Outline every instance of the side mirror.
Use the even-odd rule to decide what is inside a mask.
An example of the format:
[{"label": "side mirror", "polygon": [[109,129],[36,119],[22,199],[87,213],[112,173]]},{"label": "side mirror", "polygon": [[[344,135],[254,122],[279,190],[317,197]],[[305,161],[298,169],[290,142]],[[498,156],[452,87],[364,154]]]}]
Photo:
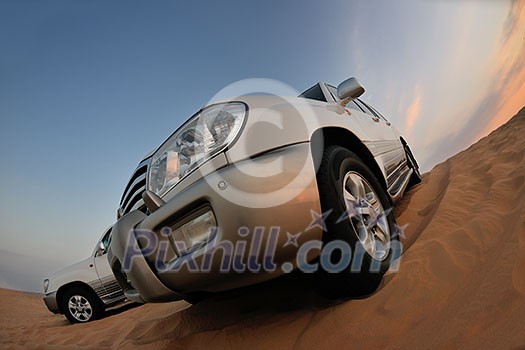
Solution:
[{"label": "side mirror", "polygon": [[338,96],[341,100],[341,105],[345,105],[352,100],[362,95],[365,91],[364,87],[358,82],[356,78],[352,77],[340,83],[337,88],[337,92]]},{"label": "side mirror", "polygon": [[100,243],[99,241],[98,254],[98,255],[102,255],[106,253],[106,248],[104,244],[105,243],[101,241]]}]

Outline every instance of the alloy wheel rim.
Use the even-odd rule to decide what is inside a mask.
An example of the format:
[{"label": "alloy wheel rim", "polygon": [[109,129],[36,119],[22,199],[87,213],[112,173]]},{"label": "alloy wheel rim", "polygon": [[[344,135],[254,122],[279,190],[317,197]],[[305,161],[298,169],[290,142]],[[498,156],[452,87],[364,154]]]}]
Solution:
[{"label": "alloy wheel rim", "polygon": [[72,316],[77,320],[81,322],[85,322],[89,320],[92,316],[93,312],[92,308],[88,300],[84,297],[80,295],[73,295],[69,300],[68,304],[68,308]]},{"label": "alloy wheel rim", "polygon": [[373,188],[366,179],[356,172],[350,171],[345,176],[343,182],[343,196],[347,212],[348,219],[351,223],[360,242],[369,255],[375,259],[382,261],[388,256],[390,248],[390,230],[387,215],[377,194]]}]

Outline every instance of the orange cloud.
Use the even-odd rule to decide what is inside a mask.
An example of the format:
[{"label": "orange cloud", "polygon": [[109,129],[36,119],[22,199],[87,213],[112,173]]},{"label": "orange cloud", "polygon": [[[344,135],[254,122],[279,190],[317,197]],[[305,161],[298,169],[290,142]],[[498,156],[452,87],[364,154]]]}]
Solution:
[{"label": "orange cloud", "polygon": [[501,92],[499,102],[497,105],[497,111],[492,119],[479,135],[478,138],[485,136],[493,130],[503,124],[516,113],[525,105],[525,2],[519,1],[514,1],[508,15],[502,34],[498,51],[494,64],[496,68],[496,73],[497,79],[494,84],[493,89]]},{"label": "orange cloud", "polygon": [[410,135],[416,120],[419,116],[421,105],[421,90],[419,85],[416,85],[414,99],[408,107],[406,112],[405,123],[405,132],[407,136]]}]

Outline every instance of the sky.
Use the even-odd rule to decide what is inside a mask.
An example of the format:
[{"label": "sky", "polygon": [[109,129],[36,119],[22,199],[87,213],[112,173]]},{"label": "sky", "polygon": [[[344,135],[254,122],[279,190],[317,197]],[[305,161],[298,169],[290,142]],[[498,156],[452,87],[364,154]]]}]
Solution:
[{"label": "sky", "polygon": [[465,148],[504,123],[525,105],[525,1],[420,0],[416,1],[227,1],[223,2],[32,0],[0,0],[0,236],[3,243],[0,255],[0,287],[38,291],[43,277],[53,270],[87,257],[104,229],[115,222],[119,198],[130,175],[144,155],[159,145],[170,133],[224,87],[241,79],[266,78],[282,81],[301,92],[319,80],[335,84],[355,75],[368,90],[362,98],[384,113],[407,138],[424,171]]}]

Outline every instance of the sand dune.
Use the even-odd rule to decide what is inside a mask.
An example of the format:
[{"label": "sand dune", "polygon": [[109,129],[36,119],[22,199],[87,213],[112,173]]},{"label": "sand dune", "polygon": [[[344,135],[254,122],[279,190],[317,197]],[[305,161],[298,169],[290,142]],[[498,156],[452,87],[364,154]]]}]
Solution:
[{"label": "sand dune", "polygon": [[189,309],[185,303],[149,304],[134,308],[125,307],[104,319],[83,325],[68,325],[64,318],[48,313],[39,296],[4,290],[0,292],[0,348],[164,348],[168,349],[205,348],[309,348],[466,348],[509,349],[525,347],[525,108],[506,124],[472,146],[441,164],[424,176],[423,184],[411,190],[396,209],[399,225],[406,225],[404,241],[405,250],[398,273],[389,273],[376,293],[367,298],[330,304],[312,294],[305,286],[308,282],[295,275],[265,284],[222,294]]}]

